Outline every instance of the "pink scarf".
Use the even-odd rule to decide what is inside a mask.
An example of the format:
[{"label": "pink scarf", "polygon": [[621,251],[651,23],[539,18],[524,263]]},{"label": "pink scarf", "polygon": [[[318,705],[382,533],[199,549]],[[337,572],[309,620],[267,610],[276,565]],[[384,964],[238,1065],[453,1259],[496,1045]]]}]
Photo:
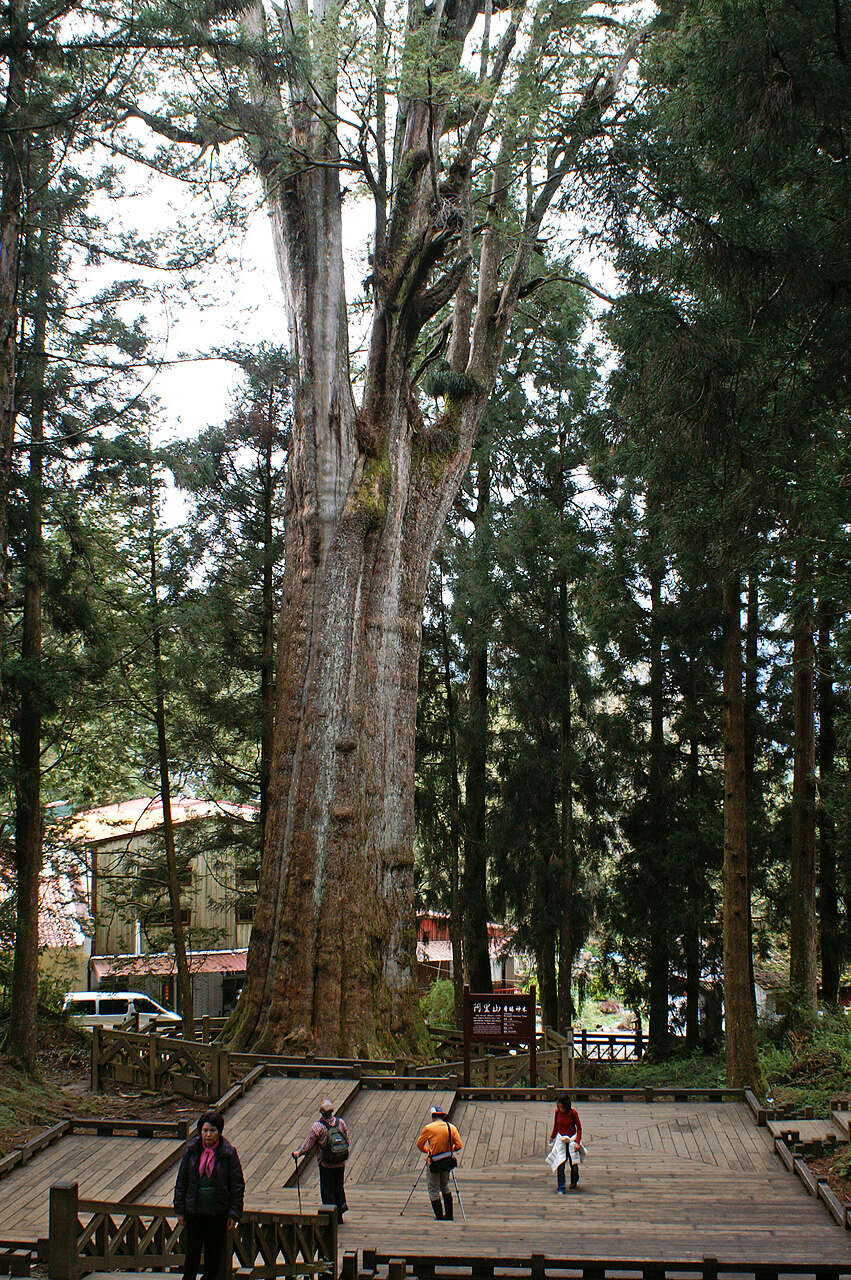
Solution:
[{"label": "pink scarf", "polygon": [[215,1147],[204,1147],[199,1163],[199,1176],[212,1176],[215,1159]]}]

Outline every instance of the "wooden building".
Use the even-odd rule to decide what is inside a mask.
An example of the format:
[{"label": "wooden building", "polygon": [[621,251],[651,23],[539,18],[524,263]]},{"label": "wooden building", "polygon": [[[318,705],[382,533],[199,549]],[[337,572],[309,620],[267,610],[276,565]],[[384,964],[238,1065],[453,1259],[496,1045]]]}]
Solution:
[{"label": "wooden building", "polygon": [[[88,983],[93,989],[105,982],[112,986],[145,991],[171,1008],[174,1004],[173,943],[161,799],[143,797],[78,813],[61,824],[61,840],[77,857],[91,925]],[[171,803],[181,897],[181,907],[197,1013],[220,1015],[232,1007],[243,981],[259,868],[256,806],[177,797]]]}]

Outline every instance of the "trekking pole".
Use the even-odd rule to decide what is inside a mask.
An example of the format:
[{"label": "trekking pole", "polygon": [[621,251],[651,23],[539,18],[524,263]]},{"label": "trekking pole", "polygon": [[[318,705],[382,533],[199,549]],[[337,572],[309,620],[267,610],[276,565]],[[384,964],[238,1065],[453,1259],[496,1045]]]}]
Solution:
[{"label": "trekking pole", "polygon": [[403,1215],[409,1203],[426,1167],[426,1163],[423,1163],[417,1178],[413,1185],[403,1208],[400,1212],[399,1217]]},{"label": "trekking pole", "polygon": [[454,1169],[450,1172],[452,1173],[452,1178],[455,1189],[462,1215],[463,1222],[466,1224],[467,1221],[462,1200],[461,1198],[460,1191]]},{"label": "trekking pole", "polygon": [[296,1184],[298,1196],[299,1214],[302,1214],[302,1207],[300,1190],[298,1156],[294,1154],[292,1156],[295,1166],[295,1170]]}]

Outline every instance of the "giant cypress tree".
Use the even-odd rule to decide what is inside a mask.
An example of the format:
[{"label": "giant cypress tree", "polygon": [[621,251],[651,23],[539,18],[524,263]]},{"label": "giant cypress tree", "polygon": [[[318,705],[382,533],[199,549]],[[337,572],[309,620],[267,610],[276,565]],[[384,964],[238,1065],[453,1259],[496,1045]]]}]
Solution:
[{"label": "giant cypress tree", "polygon": [[[463,473],[502,359],[504,343],[543,221],[588,139],[605,130],[634,47],[618,25],[597,24],[594,4],[518,3],[495,14],[477,0],[407,6],[398,30],[383,7],[293,3],[266,8],[259,0],[234,5],[185,4],[178,10],[200,74],[164,119],[153,96],[126,107],[172,140],[200,146],[243,135],[263,185],[287,308],[295,372],[283,596],[277,667],[277,712],[270,809],[247,980],[231,1032],[236,1043],[279,1044],[289,1036],[346,1052],[410,1032],[413,1021],[413,758],[420,617],[434,543]],[[343,188],[357,172],[374,198],[375,220],[369,279],[371,318],[362,372],[351,365],[343,261]],[[442,332],[451,378],[435,414],[420,402],[416,384],[423,330],[446,306],[451,308]],[[613,58],[598,62],[600,36],[616,41]],[[211,102],[207,89],[225,67],[219,100]]]}]

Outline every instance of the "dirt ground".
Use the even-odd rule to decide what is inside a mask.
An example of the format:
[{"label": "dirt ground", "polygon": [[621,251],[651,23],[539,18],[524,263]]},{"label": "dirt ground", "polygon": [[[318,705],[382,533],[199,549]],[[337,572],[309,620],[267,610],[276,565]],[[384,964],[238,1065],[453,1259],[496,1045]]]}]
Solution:
[{"label": "dirt ground", "polygon": [[39,1051],[39,1078],[28,1077],[13,1069],[0,1053],[0,1156],[33,1137],[44,1128],[75,1115],[96,1115],[118,1119],[190,1119],[198,1114],[198,1106],[184,1099],[128,1089],[117,1093],[94,1094],[89,1090],[90,1040],[84,1034],[58,1022],[40,1028]]},{"label": "dirt ground", "polygon": [[[838,1160],[836,1155],[828,1155],[817,1159],[809,1157],[806,1161],[809,1168],[820,1177],[826,1177],[831,1188],[842,1203],[851,1204],[851,1178],[841,1176],[833,1168],[834,1162]],[[846,1168],[849,1146],[841,1148],[841,1152],[846,1158]]]}]

